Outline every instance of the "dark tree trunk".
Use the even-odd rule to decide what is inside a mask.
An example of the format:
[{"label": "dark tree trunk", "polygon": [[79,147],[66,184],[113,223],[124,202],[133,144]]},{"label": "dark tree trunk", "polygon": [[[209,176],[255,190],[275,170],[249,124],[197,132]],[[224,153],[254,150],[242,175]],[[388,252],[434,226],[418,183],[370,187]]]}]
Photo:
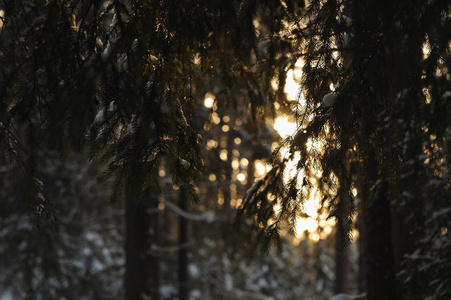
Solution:
[{"label": "dark tree trunk", "polygon": [[[223,211],[227,221],[226,227],[231,223],[232,216],[231,205],[231,186],[233,169],[232,168],[232,163],[233,151],[234,147],[233,140],[229,135],[226,139],[227,143],[226,151],[227,149],[227,159],[223,165],[223,170],[225,178],[222,184],[222,189],[224,201],[223,206]],[[223,232],[227,235],[226,231]]]},{"label": "dark tree trunk", "polygon": [[[189,223],[187,219],[181,216],[179,218],[179,247],[180,245],[179,254],[179,258],[178,262],[179,266],[178,270],[179,288],[179,300],[189,300],[188,273],[188,253],[189,231]],[[185,193],[184,188],[180,188],[180,208],[184,211],[188,211],[188,200]]]},{"label": "dark tree trunk", "polygon": [[359,144],[365,156],[359,176],[358,184],[362,185],[357,189],[362,192],[361,200],[363,201],[362,218],[364,231],[363,236],[364,245],[363,246],[363,274],[367,296],[367,300],[387,300],[396,299],[396,287],[393,256],[391,213],[390,192],[390,185],[383,175],[384,171],[383,161],[378,161],[376,153],[369,138],[375,130],[374,124],[363,119],[362,123]]},{"label": "dark tree trunk", "polygon": [[346,233],[346,229],[348,217],[348,213],[349,199],[347,196],[344,196],[338,205],[337,210],[338,218],[336,235],[335,246],[335,294],[346,293],[348,289],[348,248],[344,240],[344,236]]},{"label": "dark tree trunk", "polygon": [[407,217],[401,212],[392,211],[391,217],[393,232],[393,243],[394,259],[394,263],[395,271],[397,272],[401,271],[401,264],[405,254],[413,252],[414,248],[412,230],[406,225],[406,221]]},{"label": "dark tree trunk", "polygon": [[392,239],[391,212],[388,194],[388,182],[381,182],[377,194],[369,199],[365,206],[363,213],[363,220],[366,234],[365,239],[364,275],[366,284],[367,296],[367,300],[387,300],[396,299],[396,287],[394,269]]},{"label": "dark tree trunk", "polygon": [[363,221],[363,211],[359,209],[359,214],[357,219],[356,226],[359,232],[358,247],[358,251],[359,255],[358,260],[358,268],[357,289],[359,294],[361,294],[365,292],[365,286],[366,286],[364,273],[365,271],[365,265],[364,261],[365,255],[365,251],[366,235],[364,226]]},{"label": "dark tree trunk", "polygon": [[158,199],[149,192],[147,192],[141,201],[137,202],[135,191],[128,191],[126,198],[126,211],[125,215],[126,221],[126,236],[125,251],[126,257],[125,288],[125,300],[135,300],[142,299],[149,296],[153,300],[159,299],[159,279],[160,275],[159,264],[159,259],[155,253],[151,252],[152,245],[157,245],[159,229],[158,226]]},{"label": "dark tree trunk", "polygon": [[[338,241],[336,242],[335,265],[335,294],[344,293],[348,291],[348,248],[342,249],[340,246]],[[338,240],[339,238],[337,235],[336,239]]]}]

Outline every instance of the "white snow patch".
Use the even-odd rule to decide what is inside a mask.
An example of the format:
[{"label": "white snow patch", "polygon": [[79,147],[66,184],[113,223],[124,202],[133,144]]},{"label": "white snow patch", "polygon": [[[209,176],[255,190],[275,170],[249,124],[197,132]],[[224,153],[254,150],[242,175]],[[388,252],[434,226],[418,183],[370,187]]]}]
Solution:
[{"label": "white snow patch", "polygon": [[258,281],[257,284],[260,288],[264,288],[268,286],[269,285],[267,280],[266,279],[261,277]]},{"label": "white snow patch", "polygon": [[199,278],[200,274],[200,270],[199,269],[196,265],[192,264],[191,263],[188,267],[188,271],[191,278],[195,279]]},{"label": "white snow patch", "polygon": [[442,96],[442,98],[445,98],[443,99],[450,97],[451,97],[451,91],[445,91]]},{"label": "white snow patch", "polygon": [[231,274],[225,274],[225,279],[224,277],[225,282],[224,280],[225,288],[227,290],[232,290],[233,288],[233,278]]},{"label": "white snow patch", "polygon": [[164,285],[160,287],[160,294],[162,297],[163,298],[171,298],[178,294],[177,288],[171,285]]},{"label": "white snow patch", "polygon": [[88,247],[84,247],[82,250],[82,254],[85,256],[90,256],[92,254],[92,250]]},{"label": "white snow patch", "polygon": [[189,299],[192,300],[198,300],[202,299],[202,295],[201,291],[200,291],[196,289],[197,290],[194,290],[190,291],[190,295]]},{"label": "white snow patch", "polygon": [[14,300],[15,298],[11,292],[12,291],[6,290],[5,292],[4,290],[0,296],[0,300]]},{"label": "white snow patch", "polygon": [[324,96],[322,101],[322,105],[324,108],[328,108],[334,106],[337,99],[338,95],[337,93],[329,93]]}]

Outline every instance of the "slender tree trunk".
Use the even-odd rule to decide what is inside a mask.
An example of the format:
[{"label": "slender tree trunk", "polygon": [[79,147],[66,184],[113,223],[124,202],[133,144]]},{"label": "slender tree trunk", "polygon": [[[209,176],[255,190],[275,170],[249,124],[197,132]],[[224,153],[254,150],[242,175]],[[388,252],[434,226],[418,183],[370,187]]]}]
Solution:
[{"label": "slender tree trunk", "polygon": [[253,155],[248,158],[247,177],[246,190],[250,189],[252,187],[255,182],[255,159]]},{"label": "slender tree trunk", "polygon": [[347,233],[349,208],[350,199],[346,192],[341,197],[340,201],[337,206],[336,211],[337,217],[335,247],[335,294],[346,293],[348,289],[348,246],[345,241],[344,237]]},{"label": "slender tree trunk", "polygon": [[[189,231],[189,221],[181,216],[179,218],[179,244],[180,248],[179,253],[179,260],[178,262],[179,266],[178,270],[179,288],[179,300],[189,300],[188,273],[188,253]],[[184,188],[180,188],[180,208],[185,211],[188,211],[188,200],[185,193]]]},{"label": "slender tree trunk", "polygon": [[144,299],[150,296],[151,299],[155,300],[159,299],[159,279],[160,275],[159,264],[159,258],[151,251],[152,245],[158,244],[158,235],[159,231],[158,224],[158,199],[148,192],[141,201],[137,202],[135,191],[128,191],[126,197],[126,211],[125,215],[126,221],[126,234],[125,251],[126,257],[125,288],[125,300],[133,300]]},{"label": "slender tree trunk", "polygon": [[[231,186],[233,169],[232,168],[232,161],[234,145],[233,144],[233,139],[230,137],[228,135],[226,139],[227,143],[226,151],[227,149],[227,161],[223,164],[224,168],[224,173],[225,179],[222,185],[222,189],[224,200],[223,207],[223,211],[225,215],[227,222],[226,227],[231,223],[232,216],[231,205]],[[227,234],[225,230],[224,233]]]},{"label": "slender tree trunk", "polygon": [[150,263],[149,278],[151,290],[150,294],[152,300],[157,300],[161,298],[159,293],[160,287],[160,255],[158,252],[152,251],[152,246],[158,246],[160,243],[160,230],[159,211],[158,207],[159,201],[157,197],[153,194],[151,192],[149,196],[150,204],[150,248],[147,253],[149,257]]},{"label": "slender tree trunk", "polygon": [[364,261],[365,253],[366,234],[363,222],[363,211],[360,209],[358,213],[359,214],[357,218],[356,226],[359,232],[358,245],[358,251],[359,255],[358,260],[358,270],[357,289],[359,294],[361,294],[365,292],[365,286],[366,286],[364,273],[365,271]]}]

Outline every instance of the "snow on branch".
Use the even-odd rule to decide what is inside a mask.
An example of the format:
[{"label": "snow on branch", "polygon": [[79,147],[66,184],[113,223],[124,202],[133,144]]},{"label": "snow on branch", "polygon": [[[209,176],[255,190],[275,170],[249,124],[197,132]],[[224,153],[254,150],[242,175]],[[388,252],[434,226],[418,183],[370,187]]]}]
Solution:
[{"label": "snow on branch", "polygon": [[250,199],[257,190],[261,187],[264,182],[263,180],[257,180],[253,185],[247,192],[244,198],[247,201],[251,200]]},{"label": "snow on branch", "polygon": [[329,93],[324,96],[322,102],[321,106],[324,108],[334,107],[332,106],[334,106],[338,96],[338,94],[334,92],[333,93]]},{"label": "snow on branch", "polygon": [[183,210],[176,205],[168,201],[164,201],[163,204],[174,212],[178,215],[182,217],[191,221],[198,221],[212,223],[218,220],[212,212],[207,212],[198,215],[189,213]]}]

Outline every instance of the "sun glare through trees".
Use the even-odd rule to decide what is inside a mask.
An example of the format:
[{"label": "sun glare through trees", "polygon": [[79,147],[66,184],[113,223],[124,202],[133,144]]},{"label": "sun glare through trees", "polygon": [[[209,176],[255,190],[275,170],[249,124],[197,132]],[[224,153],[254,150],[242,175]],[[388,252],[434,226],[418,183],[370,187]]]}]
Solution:
[{"label": "sun glare through trees", "polygon": [[[303,206],[304,216],[298,216],[296,221],[295,230],[295,237],[292,244],[298,245],[303,237],[309,238],[315,241],[326,238],[330,234],[336,221],[332,218],[327,219],[327,213],[318,214],[318,211],[321,206],[320,201],[321,196],[316,189],[313,189],[310,198],[306,200]],[[304,111],[306,103],[302,92],[300,83],[302,75],[302,71],[303,61],[300,59],[296,62],[294,70],[288,70],[285,85],[283,89],[286,94],[288,99],[292,101]],[[275,118],[273,126],[281,138],[285,139],[294,135],[299,127],[292,115],[295,115],[293,110],[289,115],[283,114]],[[291,161],[287,162],[285,181],[290,180],[290,176],[295,174],[296,165],[299,160],[299,156],[295,156]],[[307,143],[310,152],[314,147],[316,151],[322,151],[321,145],[324,141],[314,141],[310,139]],[[268,170],[262,166],[258,175],[262,176],[266,174]],[[287,157],[288,148],[281,148],[282,157]],[[318,170],[317,177],[319,178],[322,176]],[[276,214],[279,207],[275,206]],[[301,178],[304,174],[298,174]],[[307,230],[308,234],[305,236],[304,234]],[[320,226],[320,231],[317,230]]]},{"label": "sun glare through trees", "polygon": [[169,0],[165,1],[105,0],[0,0],[0,201],[0,300],[18,299],[245,300],[337,299],[334,294],[354,294],[349,299],[451,300],[451,202],[451,6],[448,0],[298,0]]}]

